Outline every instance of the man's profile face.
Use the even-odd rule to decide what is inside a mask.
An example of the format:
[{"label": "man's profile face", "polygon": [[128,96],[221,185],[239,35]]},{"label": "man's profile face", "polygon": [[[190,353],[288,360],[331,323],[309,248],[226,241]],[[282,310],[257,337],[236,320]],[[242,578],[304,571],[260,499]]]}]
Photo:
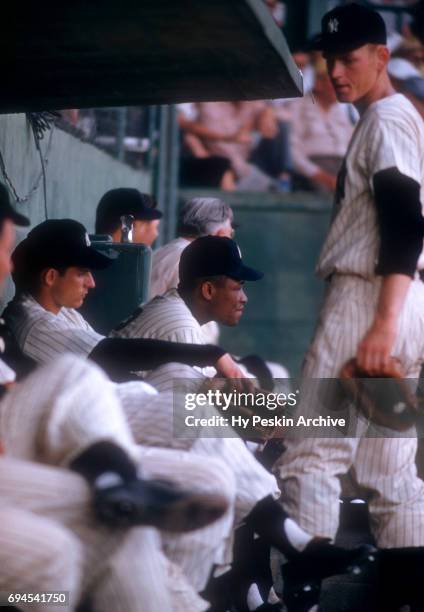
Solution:
[{"label": "man's profile face", "polygon": [[79,308],[82,304],[89,290],[95,287],[95,283],[92,274],[87,268],[75,267],[68,267],[62,275],[56,269],[53,281],[50,286],[50,294],[53,300],[58,307]]},{"label": "man's profile face", "polygon": [[6,218],[3,222],[0,232],[0,293],[3,289],[4,285],[7,276],[12,270],[11,254],[15,243],[15,228],[13,222]]},{"label": "man's profile face", "polygon": [[243,281],[237,281],[225,276],[224,280],[213,284],[213,295],[210,301],[210,309],[213,320],[224,325],[233,326],[238,324],[243,313],[244,307],[248,300],[243,288]]},{"label": "man's profile face", "polygon": [[328,73],[335,91],[336,96],[339,102],[350,103],[354,103],[366,96],[375,85],[381,69],[378,56],[378,45],[365,45],[350,52],[340,53],[325,53]]},{"label": "man's profile face", "polygon": [[135,243],[141,243],[147,246],[152,246],[158,235],[159,231],[159,227],[160,219],[155,219],[149,221],[135,220],[133,224],[132,241]]}]

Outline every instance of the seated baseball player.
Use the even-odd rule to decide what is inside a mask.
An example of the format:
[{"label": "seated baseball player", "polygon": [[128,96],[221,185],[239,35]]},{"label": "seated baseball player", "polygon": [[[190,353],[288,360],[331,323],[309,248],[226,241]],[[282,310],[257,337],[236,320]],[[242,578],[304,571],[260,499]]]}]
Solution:
[{"label": "seated baseball player", "polygon": [[[6,312],[6,320],[11,326],[23,351],[37,361],[46,362],[54,360],[64,352],[73,351],[81,355],[93,355],[93,348],[107,341],[119,351],[119,344],[130,348],[133,342],[135,347],[168,346],[173,344],[152,340],[105,339],[91,329],[74,308],[79,306],[94,282],[88,269],[82,266],[97,264],[99,254],[87,246],[85,230],[79,223],[67,220],[51,221],[43,223],[32,231],[14,253],[14,277],[17,288],[17,296]],[[136,443],[189,450],[192,455],[207,457],[216,456],[221,458],[234,475],[236,491],[235,506],[235,523],[246,520],[254,531],[289,557],[297,568],[302,567],[300,584],[342,571],[353,564],[366,562],[369,552],[362,550],[347,551],[331,545],[326,541],[311,538],[294,524],[275,500],[279,493],[275,480],[254,458],[238,438],[215,438],[177,439],[173,436],[172,394],[149,395],[147,390],[141,391],[141,381],[117,385],[117,390]],[[132,368],[145,369],[150,357],[142,356],[132,362]],[[205,347],[190,345],[192,351]],[[91,260],[81,259],[82,254],[85,258],[89,252]],[[159,355],[157,361],[164,358]]]},{"label": "seated baseball player", "polygon": [[[0,359],[0,383],[3,394],[0,403],[0,437],[6,454],[0,458],[1,513],[2,517],[0,563],[0,585],[1,590],[70,590],[70,606],[73,610],[78,600],[90,590],[98,610],[119,610],[156,611],[162,604],[167,609],[186,610],[187,602],[172,608],[163,557],[152,530],[134,530],[127,537],[121,529],[115,533],[112,528],[136,525],[152,525],[173,531],[191,531],[218,519],[231,501],[232,493],[222,476],[225,466],[206,463],[204,471],[198,457],[195,462],[175,451],[146,450],[135,446],[113,388],[99,369],[71,356],[65,356],[47,368],[42,368],[31,374],[25,382],[14,385],[14,371]],[[11,208],[6,190],[0,185],[0,283],[11,270],[10,253],[14,240],[14,223],[23,225],[29,222]],[[231,514],[213,526],[205,541],[220,541],[227,533]],[[197,487],[196,492],[185,492],[163,481],[171,477],[180,486],[191,472],[191,485]],[[125,563],[139,573],[136,588],[130,585],[135,575],[125,578]],[[76,475],[64,469],[38,466],[35,462],[68,466]],[[186,540],[184,549],[195,555],[195,541]],[[111,527],[100,527],[91,516],[91,505],[98,520]],[[145,475],[159,480],[144,480],[140,474],[140,459]],[[203,546],[198,562],[206,558]],[[169,536],[174,550],[176,536]],[[205,575],[215,559],[212,555]],[[46,609],[55,610],[61,607],[50,605]],[[205,609],[197,601],[195,609]],[[96,580],[96,593],[91,591]]]},{"label": "seated baseball player", "polygon": [[[264,274],[244,265],[237,244],[228,237],[218,236],[203,236],[193,241],[182,251],[179,263],[179,288],[171,288],[164,295],[156,297],[145,305],[136,310],[132,317],[119,326],[111,335],[123,338],[142,338],[168,340],[204,345],[206,341],[203,331],[205,323],[217,322],[223,325],[234,326],[238,324],[242,316],[247,300],[243,285],[245,281],[258,281]],[[257,374],[263,386],[272,388],[272,375],[266,363],[258,358],[251,357],[246,360],[247,369],[252,367],[253,373]],[[217,371],[209,367],[202,370],[205,376],[214,376]],[[153,378],[152,383],[157,381]]]},{"label": "seated baseball player", "polygon": [[[234,233],[233,222],[233,212],[230,206],[221,199],[209,197],[196,197],[186,202],[179,213],[178,222],[178,237],[156,250],[153,254],[149,293],[151,298],[163,294],[168,290],[178,286],[179,280],[178,266],[182,251],[194,240],[199,237],[209,235],[232,237]],[[213,321],[203,325],[203,333],[207,341],[214,344],[218,343],[219,333],[218,325]]]},{"label": "seated baseball player", "polygon": [[214,365],[223,377],[242,378],[242,373],[230,356],[220,347],[209,345],[202,346],[182,345],[153,340],[129,340],[106,338],[96,332],[75,309],[81,306],[88,291],[96,286],[90,270],[107,267],[111,260],[91,247],[88,235],[83,225],[70,219],[46,221],[34,228],[13,252],[14,272],[13,276],[17,290],[15,298],[3,314],[23,351],[29,357],[40,363],[44,363],[65,352],[70,352],[91,358],[105,369],[109,375],[118,380],[129,380],[131,372],[155,368],[164,363],[176,362],[201,366]]},{"label": "seated baseball player", "polygon": [[164,214],[156,208],[157,204],[155,197],[141,192],[134,188],[118,188],[107,191],[102,197],[97,205],[95,228],[96,234],[110,234],[114,242],[122,242],[122,217],[133,216],[132,233],[128,238],[131,242],[143,244],[150,247],[157,238],[160,220]]}]

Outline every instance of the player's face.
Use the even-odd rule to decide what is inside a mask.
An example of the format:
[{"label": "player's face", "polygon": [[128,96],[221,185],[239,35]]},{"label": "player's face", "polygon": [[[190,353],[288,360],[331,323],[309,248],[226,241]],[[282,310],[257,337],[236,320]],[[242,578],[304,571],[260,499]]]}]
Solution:
[{"label": "player's face", "polygon": [[54,302],[58,307],[79,308],[82,304],[89,290],[95,287],[95,283],[92,274],[87,268],[75,267],[68,267],[62,275],[57,272],[50,287],[50,292]]},{"label": "player's face", "polygon": [[212,283],[214,289],[213,296],[210,302],[211,313],[214,320],[224,325],[233,326],[238,324],[242,316],[244,308],[248,300],[243,288],[243,282],[231,279],[226,277],[222,282],[216,283]]},{"label": "player's face", "polygon": [[327,70],[339,102],[350,103],[355,103],[366,97],[369,92],[372,91],[376,84],[381,71],[382,66],[378,56],[377,46],[373,45],[364,45],[363,47],[347,53],[327,53],[325,57],[327,64]]},{"label": "player's face", "polygon": [[11,255],[15,242],[15,229],[14,225],[10,220],[6,219],[3,223],[0,233],[0,291],[3,289],[4,283],[7,276],[12,270]]},{"label": "player's face", "polygon": [[132,239],[134,243],[141,243],[147,246],[151,246],[157,238],[159,231],[159,226],[160,220],[158,219],[149,221],[137,220],[134,221],[133,226]]}]

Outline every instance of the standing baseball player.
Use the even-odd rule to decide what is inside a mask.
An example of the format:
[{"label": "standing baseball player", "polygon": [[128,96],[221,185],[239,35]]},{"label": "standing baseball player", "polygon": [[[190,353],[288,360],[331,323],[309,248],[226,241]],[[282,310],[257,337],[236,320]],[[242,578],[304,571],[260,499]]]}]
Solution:
[{"label": "standing baseball player", "polygon": [[[424,123],[408,99],[394,91],[386,70],[389,58],[384,21],[377,12],[355,3],[337,7],[323,17],[319,45],[327,62],[328,72],[339,101],[354,104],[361,117],[352,137],[338,180],[333,220],[319,259],[317,270],[320,277],[327,281],[326,295],[312,343],[306,356],[303,374],[305,378],[338,378],[341,367],[349,358],[356,357],[359,368],[371,375],[379,375],[392,355],[400,360],[408,378],[417,378],[424,358],[424,287],[416,272],[422,267],[423,229],[422,211],[424,176]],[[287,441],[287,451],[281,458],[277,471],[282,483],[285,508],[306,531],[333,539],[338,526],[340,485],[338,476],[351,468],[358,484],[367,490],[373,532],[380,547],[420,547],[424,545],[424,483],[417,478],[415,459],[417,444],[415,438],[366,438],[367,424],[359,423],[356,438],[310,439]]]}]

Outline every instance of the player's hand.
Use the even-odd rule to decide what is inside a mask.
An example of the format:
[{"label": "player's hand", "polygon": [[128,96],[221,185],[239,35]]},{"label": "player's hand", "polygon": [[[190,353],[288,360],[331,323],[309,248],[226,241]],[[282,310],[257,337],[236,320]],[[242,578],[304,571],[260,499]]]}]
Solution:
[{"label": "player's hand", "polygon": [[234,389],[238,392],[254,392],[255,388],[253,381],[245,377],[244,373],[230,355],[227,353],[216,362],[215,367],[219,376],[231,379],[234,383]]},{"label": "player's hand", "polygon": [[329,191],[334,192],[336,189],[337,177],[323,170],[319,170],[312,178],[312,181],[319,186],[323,187]]},{"label": "player's hand", "polygon": [[392,323],[388,323],[375,321],[358,346],[358,351],[356,356],[358,367],[372,376],[378,375],[388,367],[389,362],[396,338],[397,327]]}]

